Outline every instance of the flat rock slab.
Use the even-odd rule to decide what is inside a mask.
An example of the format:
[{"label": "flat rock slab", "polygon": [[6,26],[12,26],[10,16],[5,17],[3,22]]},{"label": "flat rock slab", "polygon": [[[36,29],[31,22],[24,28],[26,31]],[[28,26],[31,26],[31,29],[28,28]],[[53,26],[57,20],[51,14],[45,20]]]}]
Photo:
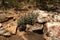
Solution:
[{"label": "flat rock slab", "polygon": [[35,23],[37,24],[31,25],[27,24],[26,27],[26,31],[30,31],[33,32],[35,30],[39,30],[43,28],[43,25],[41,24]]}]

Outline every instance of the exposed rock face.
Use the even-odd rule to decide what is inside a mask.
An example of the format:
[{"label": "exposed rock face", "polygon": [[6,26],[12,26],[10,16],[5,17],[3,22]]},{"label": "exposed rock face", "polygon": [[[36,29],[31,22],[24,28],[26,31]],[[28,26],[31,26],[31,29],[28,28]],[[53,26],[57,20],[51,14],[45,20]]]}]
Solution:
[{"label": "exposed rock face", "polygon": [[[43,31],[46,35],[47,33],[50,38],[51,36],[51,40],[59,40],[60,34],[60,22],[47,22],[45,28],[44,26],[45,29]],[[56,39],[56,37],[57,37],[57,38]]]},{"label": "exposed rock face", "polygon": [[16,22],[12,22],[6,25],[7,28],[4,29],[8,30],[10,33],[15,34],[16,34],[17,24]]},{"label": "exposed rock face", "polygon": [[53,14],[48,13],[45,11],[40,10],[36,10],[32,12],[40,15],[37,17],[37,21],[40,23],[46,22],[51,20],[53,15]]},{"label": "exposed rock face", "polygon": [[11,23],[4,25],[6,26],[2,25],[0,27],[0,35],[6,36],[10,36],[12,34],[16,34],[16,32],[17,24],[15,22],[11,22]]},{"label": "exposed rock face", "polygon": [[10,32],[9,33],[6,29],[5,31],[5,27],[4,29],[1,23],[0,24],[0,35],[6,36],[10,36],[11,35]]},{"label": "exposed rock face", "polygon": [[[43,26],[43,29],[44,27],[43,32],[46,36],[47,34],[47,39],[45,40],[49,39],[47,40],[59,40],[60,38],[60,31],[59,33],[60,29],[60,14],[52,12],[51,13],[49,12],[39,10],[35,10],[34,12],[33,10],[33,13],[38,14],[40,15],[37,17],[37,21],[41,24],[42,22]],[[49,37],[51,38],[48,38]]]},{"label": "exposed rock face", "polygon": [[60,21],[60,17],[59,19],[60,15],[59,13],[51,12],[51,13],[46,11],[38,10],[34,10],[33,13],[38,14],[40,15],[37,17],[37,21],[40,23],[47,22],[56,21]]},{"label": "exposed rock face", "polygon": [[1,11],[0,14],[0,35],[7,36],[11,36],[11,34],[16,34],[17,23],[18,22],[14,20],[15,16],[16,15],[12,15],[14,14],[14,10],[12,14],[12,12],[9,13],[9,11]]},{"label": "exposed rock face", "polygon": [[39,30],[43,28],[43,25],[41,24],[35,23],[37,24],[31,25],[27,24],[26,26],[26,28],[27,26],[26,31],[31,31],[31,32],[35,30]]},{"label": "exposed rock face", "polygon": [[[20,12],[18,13],[17,12],[15,13],[15,11],[11,10],[7,12],[3,13],[3,14],[0,12],[0,14],[1,16],[0,16],[1,18],[0,18],[0,35],[3,35],[3,36],[12,36],[8,38],[8,37],[7,37],[7,39],[5,39],[5,37],[3,38],[4,40],[57,40],[60,39],[60,32],[59,31],[60,31],[60,14],[54,13],[54,12],[51,12],[51,13],[50,12],[42,11],[42,10],[33,10],[33,12],[34,14],[38,14],[38,16],[37,17],[36,20],[37,20],[37,22],[34,22],[34,24],[28,24],[28,21],[26,25],[20,25],[21,27],[18,28],[20,30],[23,28],[24,30],[23,31],[19,31],[19,33],[17,32],[17,26],[18,26],[17,21],[21,15],[23,15],[24,17],[25,13],[24,13],[24,15],[23,14],[20,14]],[[42,34],[41,36],[39,32],[41,32]],[[46,35],[46,37],[44,38],[44,35]],[[16,34],[16,35],[12,35],[12,34]],[[5,14],[3,15],[3,14]],[[12,19],[10,20],[10,19]],[[22,26],[24,26],[22,27]],[[43,34],[45,34],[43,35]],[[22,12],[23,13],[23,12]],[[27,15],[27,14],[26,14]],[[34,17],[34,16],[33,17]],[[35,19],[34,19],[35,20]],[[23,22],[23,21],[22,21]],[[25,21],[24,22],[25,22]],[[30,21],[29,21],[30,22]],[[57,37],[57,38],[56,38]]]}]

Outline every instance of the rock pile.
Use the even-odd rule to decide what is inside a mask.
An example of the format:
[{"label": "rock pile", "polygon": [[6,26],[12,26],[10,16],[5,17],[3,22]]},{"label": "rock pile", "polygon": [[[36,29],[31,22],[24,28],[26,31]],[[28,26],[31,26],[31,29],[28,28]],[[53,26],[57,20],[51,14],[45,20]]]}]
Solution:
[{"label": "rock pile", "polygon": [[[29,20],[27,20],[27,21],[25,20],[23,21],[23,20],[21,20],[24,24],[21,25],[19,25],[19,27],[18,27],[18,23],[17,23],[18,19],[20,16],[19,17],[20,13],[19,14],[18,13],[17,14],[14,14],[15,12],[14,11],[12,13],[11,12],[8,14],[6,13],[6,15],[5,14],[3,15],[0,14],[0,16],[1,18],[0,18],[0,35],[3,35],[3,36],[11,36],[12,34],[16,34],[23,37],[24,39],[21,40],[24,40],[27,39],[27,40],[45,40],[46,39],[46,40],[59,40],[60,39],[60,32],[59,31],[60,31],[60,14],[55,12],[47,12],[47,11],[42,11],[42,10],[33,10],[33,12],[32,12],[33,14],[38,14],[37,18],[35,19],[35,17],[34,17],[36,15],[32,16],[32,17],[34,17],[34,18],[32,22],[30,22],[31,21],[30,19],[32,19],[30,14],[30,18],[27,17]],[[20,33],[17,32],[17,30],[20,30],[23,29],[22,33],[24,31],[25,34],[24,35],[21,33],[21,31],[19,31]],[[10,15],[10,16],[6,16],[6,15]],[[34,21],[34,23],[33,24],[31,24]],[[42,34],[43,35],[43,37],[40,34]],[[28,24],[30,22],[30,24]],[[27,23],[26,25],[25,23]],[[41,39],[41,37],[43,38]],[[11,37],[14,40],[13,38]],[[14,19],[16,19],[14,20]],[[0,12],[1,13],[1,12]],[[22,18],[21,18],[22,19]],[[30,20],[30,21],[29,20]],[[26,22],[25,21],[26,21]],[[28,21],[28,22],[27,22]],[[25,23],[24,23],[25,22]],[[13,36],[14,37],[14,36]],[[34,37],[35,36],[35,37]],[[40,38],[39,38],[40,37]],[[35,39],[36,38],[36,39]],[[19,39],[18,40],[19,40]]]},{"label": "rock pile", "polygon": [[[60,37],[60,32],[59,31],[60,31],[60,14],[52,12],[52,13],[46,12],[47,11],[36,10],[32,12],[39,14],[39,16],[37,17],[37,21],[41,24],[41,23],[43,24],[43,27],[44,29],[43,29],[43,32],[44,34],[47,34],[47,37],[50,37],[50,39],[49,40],[59,40]],[[45,22],[45,23],[44,22]],[[43,23],[44,23],[44,24]]]}]

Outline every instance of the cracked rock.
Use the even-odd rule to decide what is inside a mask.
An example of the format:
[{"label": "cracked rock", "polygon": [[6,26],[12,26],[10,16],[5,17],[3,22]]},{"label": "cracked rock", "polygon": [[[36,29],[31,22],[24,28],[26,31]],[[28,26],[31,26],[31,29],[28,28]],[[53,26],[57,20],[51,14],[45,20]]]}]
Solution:
[{"label": "cracked rock", "polygon": [[[58,40],[60,36],[60,22],[48,22],[45,24],[44,31],[43,29],[44,34],[47,34],[47,36],[51,37],[51,40],[54,40],[52,39],[57,40]],[[57,37],[57,38],[56,39],[56,37]]]}]

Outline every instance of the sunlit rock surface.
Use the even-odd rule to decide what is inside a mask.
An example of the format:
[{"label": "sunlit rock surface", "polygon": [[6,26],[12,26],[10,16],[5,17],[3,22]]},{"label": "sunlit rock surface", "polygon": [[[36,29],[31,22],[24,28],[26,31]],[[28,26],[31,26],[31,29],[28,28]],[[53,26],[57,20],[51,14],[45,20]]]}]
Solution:
[{"label": "sunlit rock surface", "polygon": [[[18,28],[17,19],[19,19],[20,16],[23,15],[23,16],[29,13],[31,13],[31,12],[27,12],[25,11],[25,12],[19,12],[19,13],[13,10],[9,10],[5,12],[0,12],[0,34],[1,36],[11,36],[11,37],[8,37],[6,38],[6,37],[0,37],[1,38],[1,40],[60,40],[60,32],[59,31],[60,31],[60,14],[54,12],[47,12],[47,11],[43,11],[43,10],[32,10],[33,12],[32,13],[34,13],[34,14],[38,14],[37,18],[36,18],[37,22],[34,24],[32,25],[31,24],[27,24],[25,26],[27,28],[24,31],[19,31],[19,33],[16,31],[20,29]],[[24,32],[24,34],[22,32]],[[23,27],[22,28],[24,29]],[[11,19],[10,19],[11,18]],[[20,18],[21,19],[21,18]],[[21,26],[21,25],[20,25]],[[23,26],[23,25],[22,25]],[[14,35],[13,35],[14,34]],[[45,36],[44,36],[45,35]]]},{"label": "sunlit rock surface", "polygon": [[39,30],[43,28],[43,25],[41,24],[37,24],[37,23],[33,25],[31,25],[27,24],[26,26],[26,28],[27,26],[26,31],[31,31],[31,32],[35,30]]},{"label": "sunlit rock surface", "polygon": [[39,10],[36,10],[32,12],[35,13],[39,15],[37,18],[37,21],[40,23],[46,22],[52,20],[52,18],[53,14],[51,14],[46,11]]},{"label": "sunlit rock surface", "polygon": [[47,34],[48,37],[51,37],[51,40],[59,40],[60,36],[60,22],[48,22],[44,25],[46,25],[44,28],[43,32],[46,34]]}]

